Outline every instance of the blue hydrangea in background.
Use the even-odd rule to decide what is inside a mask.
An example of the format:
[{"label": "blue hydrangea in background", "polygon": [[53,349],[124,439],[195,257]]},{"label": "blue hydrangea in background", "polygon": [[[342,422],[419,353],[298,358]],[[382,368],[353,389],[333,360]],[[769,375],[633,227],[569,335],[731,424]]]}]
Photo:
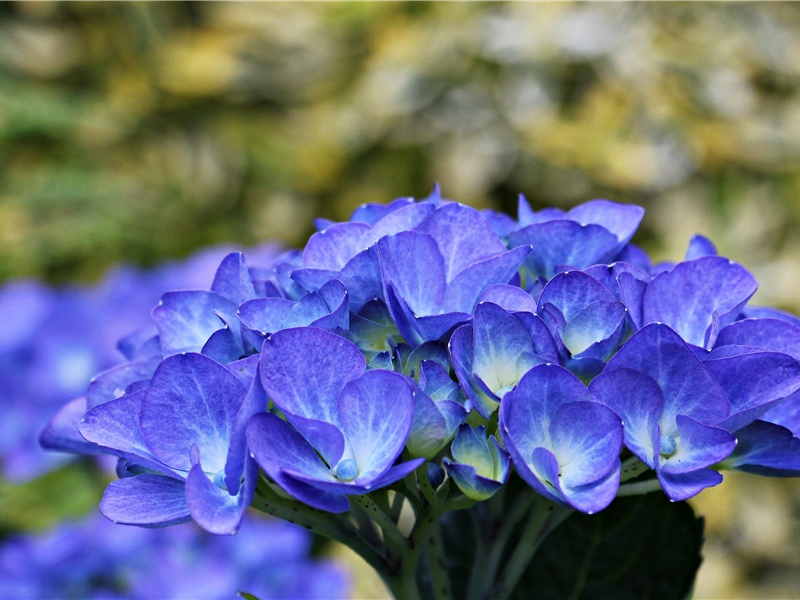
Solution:
[{"label": "blue hydrangea in background", "polygon": [[348,594],[349,582],[346,572],[334,562],[310,559],[311,536],[305,531],[282,521],[253,517],[248,519],[246,530],[234,538],[209,535],[190,523],[166,530],[117,526],[98,515],[80,522],[64,524],[44,534],[11,537],[0,544],[0,597],[23,599],[61,598],[65,599],[106,598],[153,600],[174,599],[233,599],[239,590],[246,589],[262,600],[306,598],[310,600],[344,597]]}]

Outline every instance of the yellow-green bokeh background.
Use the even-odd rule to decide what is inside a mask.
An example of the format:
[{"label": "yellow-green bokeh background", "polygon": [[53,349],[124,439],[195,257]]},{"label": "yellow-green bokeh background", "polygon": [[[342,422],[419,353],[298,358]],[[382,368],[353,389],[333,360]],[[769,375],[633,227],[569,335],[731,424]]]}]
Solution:
[{"label": "yellow-green bokeh background", "polygon": [[[800,312],[800,5],[763,3],[197,3],[64,3],[10,2],[0,4],[0,281],[34,275],[55,282],[94,282],[117,261],[151,265],[219,241],[249,246],[268,239],[302,246],[317,215],[343,221],[360,202],[385,202],[397,196],[425,196],[438,181],[447,197],[477,206],[513,211],[520,192],[536,206],[569,206],[597,197],[641,204],[648,210],[637,240],[657,258],[679,259],[693,232],[711,236],[722,253],[750,268],[762,284],[755,301]],[[695,504],[707,515],[708,541],[697,597],[800,597],[800,482],[730,476],[720,488],[705,492]]]}]

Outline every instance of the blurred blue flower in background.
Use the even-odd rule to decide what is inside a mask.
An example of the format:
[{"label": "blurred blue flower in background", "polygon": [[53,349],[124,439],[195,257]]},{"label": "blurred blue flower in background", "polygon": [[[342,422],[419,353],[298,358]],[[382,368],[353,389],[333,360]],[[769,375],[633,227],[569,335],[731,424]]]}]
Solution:
[{"label": "blurred blue flower in background", "polygon": [[81,522],[65,523],[47,533],[12,536],[0,543],[0,597],[27,600],[108,598],[149,600],[186,599],[234,599],[241,590],[262,599],[326,599],[347,597],[350,583],[347,573],[331,561],[310,558],[312,535],[296,526],[273,519],[249,517],[245,531],[234,537],[209,535],[190,523],[167,529],[147,529],[116,525],[97,514]]}]

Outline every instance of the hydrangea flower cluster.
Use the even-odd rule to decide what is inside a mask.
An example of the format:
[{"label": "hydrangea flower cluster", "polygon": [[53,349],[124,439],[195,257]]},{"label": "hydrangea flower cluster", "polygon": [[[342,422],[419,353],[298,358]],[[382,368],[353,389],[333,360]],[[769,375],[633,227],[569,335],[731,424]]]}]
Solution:
[{"label": "hydrangea flower cluster", "polygon": [[[157,527],[192,519],[213,533],[236,533],[247,505],[292,520],[353,547],[379,570],[397,596],[418,594],[412,576],[426,539],[430,582],[437,596],[447,597],[450,580],[436,566],[442,546],[438,519],[449,511],[491,503],[519,477],[526,485],[518,495],[535,498],[536,540],[572,511],[590,514],[603,510],[617,497],[662,490],[672,502],[686,499],[722,481],[721,468],[775,476],[800,475],[800,320],[778,310],[747,305],[758,285],[747,269],[717,254],[709,239],[694,237],[682,262],[654,264],[631,240],[645,212],[639,207],[596,199],[569,210],[533,210],[521,196],[517,219],[445,200],[437,189],[426,199],[399,198],[387,205],[363,205],[344,224],[321,221],[303,250],[286,252],[267,265],[248,265],[242,254],[232,253],[221,262],[210,290],[166,293],[152,312],[157,334],[125,341],[128,362],[94,378],[84,404],[64,410],[44,435],[49,445],[118,455],[120,479],[109,485],[100,508],[115,522]],[[483,581],[475,580],[469,594],[501,597],[510,593],[527,565],[523,552],[499,575],[502,549],[493,552]],[[398,526],[404,502],[416,514],[410,534]]]},{"label": "hydrangea flower cluster", "polygon": [[66,524],[43,535],[20,535],[0,542],[0,597],[22,599],[82,598],[155,600],[176,599],[234,599],[243,587],[264,600],[306,598],[310,600],[347,597],[349,587],[348,576],[334,563],[309,558],[311,535],[299,528],[275,519],[249,518],[245,530],[236,538],[212,536],[189,524],[167,530],[158,530],[116,526],[99,515],[79,523]]}]

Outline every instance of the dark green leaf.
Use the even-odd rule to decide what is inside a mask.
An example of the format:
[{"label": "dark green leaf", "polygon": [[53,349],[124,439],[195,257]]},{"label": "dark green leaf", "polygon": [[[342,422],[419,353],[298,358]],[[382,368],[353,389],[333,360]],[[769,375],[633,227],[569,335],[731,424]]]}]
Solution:
[{"label": "dark green leaf", "polygon": [[545,541],[511,597],[523,599],[576,599],[580,598],[626,600],[682,599],[690,595],[700,562],[703,537],[703,519],[695,517],[691,507],[684,502],[672,503],[661,493],[652,493],[645,496],[618,498],[606,510],[594,515],[575,514],[562,523]]}]

